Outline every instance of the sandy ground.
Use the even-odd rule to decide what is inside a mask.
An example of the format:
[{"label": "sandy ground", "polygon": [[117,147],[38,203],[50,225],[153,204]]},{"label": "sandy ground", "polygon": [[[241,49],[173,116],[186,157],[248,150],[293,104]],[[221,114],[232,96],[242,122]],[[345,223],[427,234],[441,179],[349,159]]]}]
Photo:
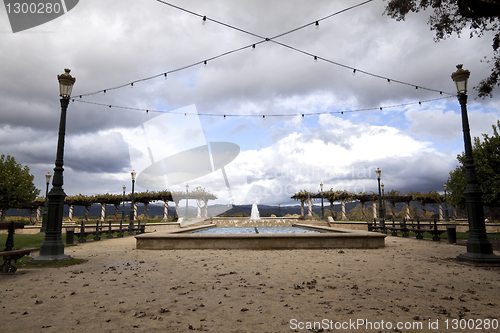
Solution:
[{"label": "sandy ground", "polygon": [[[84,264],[62,268],[31,269],[19,268],[17,275],[0,275],[0,332],[186,332],[199,331],[222,332],[309,332],[380,332],[496,332],[490,326],[500,325],[500,266],[478,267],[452,259],[466,250],[464,246],[387,236],[385,248],[373,250],[287,250],[265,251],[241,250],[195,250],[151,251],[135,249],[135,238],[131,237],[89,243],[66,249],[66,253],[75,258],[89,259]],[[460,329],[460,325],[479,326],[483,329]]]}]

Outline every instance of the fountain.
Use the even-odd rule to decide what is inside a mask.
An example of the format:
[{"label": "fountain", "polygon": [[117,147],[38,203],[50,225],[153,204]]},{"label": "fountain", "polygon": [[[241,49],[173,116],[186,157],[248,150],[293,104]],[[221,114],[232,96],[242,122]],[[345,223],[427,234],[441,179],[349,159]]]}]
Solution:
[{"label": "fountain", "polygon": [[260,216],[257,205],[255,202],[252,206],[251,213],[251,220],[260,220]]}]

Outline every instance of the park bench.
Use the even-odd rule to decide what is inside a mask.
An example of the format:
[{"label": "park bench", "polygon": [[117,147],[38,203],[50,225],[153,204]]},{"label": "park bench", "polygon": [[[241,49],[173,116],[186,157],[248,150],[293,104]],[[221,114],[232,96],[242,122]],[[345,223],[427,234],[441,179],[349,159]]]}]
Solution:
[{"label": "park bench", "polygon": [[[427,232],[433,235],[432,240],[435,241],[440,241],[440,236],[441,234],[446,232],[446,230],[438,230],[437,223],[437,218],[429,219],[423,219],[417,218],[416,225],[414,225],[414,221],[412,219],[411,223],[411,227],[408,230],[412,232],[416,233],[416,238],[419,239],[423,239],[423,233]],[[420,223],[423,222],[429,222],[428,227],[423,229]]]},{"label": "park bench", "polygon": [[385,219],[383,218],[374,218],[373,222],[369,221],[367,223],[368,227],[368,231],[380,231],[383,233],[387,233],[385,222]]},{"label": "park bench", "polygon": [[[390,226],[386,226],[386,229],[390,231],[392,236],[397,236],[398,231],[402,232],[402,236],[405,237],[409,237],[409,229],[407,228],[406,219],[402,218],[392,218],[392,225]],[[396,222],[398,222],[398,226],[396,226]]]},{"label": "park bench", "polygon": [[81,221],[80,227],[80,231],[74,233],[78,238],[78,242],[82,243],[86,242],[86,237],[90,235],[94,235],[94,241],[98,241],[101,240],[101,235],[107,234],[106,238],[110,239],[113,238],[113,233],[118,233],[117,237],[123,237],[123,235],[126,231],[130,235],[134,234],[145,233],[145,224],[140,225],[140,220],[134,228],[129,229],[128,224],[119,228],[112,228],[112,223],[119,224],[122,220],[110,220],[107,227],[98,221],[96,222],[95,226],[89,227],[87,231],[85,228],[85,221]]},{"label": "park bench", "polygon": [[24,223],[7,222],[9,223],[0,223],[0,230],[8,230],[8,234],[4,250],[0,252],[0,256],[3,257],[4,262],[0,267],[0,274],[12,274],[17,271],[17,267],[12,264],[12,261],[17,262],[22,256],[28,255],[32,252],[38,251],[41,249],[37,248],[14,249],[14,239],[15,229],[24,229]]}]

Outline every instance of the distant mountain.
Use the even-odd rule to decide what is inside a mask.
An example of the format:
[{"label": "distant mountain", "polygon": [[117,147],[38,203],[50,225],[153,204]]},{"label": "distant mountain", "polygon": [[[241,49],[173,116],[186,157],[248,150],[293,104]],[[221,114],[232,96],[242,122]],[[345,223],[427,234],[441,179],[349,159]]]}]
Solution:
[{"label": "distant mountain", "polygon": [[[297,214],[301,214],[301,205],[287,206],[280,206],[258,205],[260,216],[267,217],[274,215],[278,216],[281,212],[281,216]],[[226,216],[233,216],[237,214],[243,214],[250,217],[252,205],[235,205],[226,212],[228,205],[218,205],[212,205],[208,207],[209,215],[214,216],[222,214]],[[150,204],[148,207],[148,214],[151,219],[156,216],[163,217],[163,204]],[[18,216],[25,217],[29,216],[29,210],[24,210],[10,209],[5,216]],[[100,216],[101,212],[101,204],[93,204],[90,209],[89,213],[89,217],[96,218]],[[75,220],[85,217],[85,208],[82,206],[74,206],[73,216]],[[321,216],[321,202],[315,202],[313,206],[313,212]],[[197,207],[193,206],[188,206],[188,212],[189,216],[197,216]],[[115,211],[113,205],[106,205],[106,216],[113,215]],[[437,205],[427,205],[427,211],[434,213],[438,213],[438,209]],[[346,214],[359,203],[355,202],[353,203],[346,203]],[[169,205],[168,215],[173,217],[175,210],[174,205]],[[144,205],[138,204],[138,215],[144,214]],[[185,213],[186,206],[179,205],[179,214],[183,216]],[[67,217],[69,213],[69,206],[65,205],[63,211],[63,216]],[[396,204],[396,212],[402,211],[404,205],[403,203]],[[130,204],[125,204],[125,213],[127,217],[130,210]],[[329,210],[330,206],[329,202],[325,201],[324,206],[325,212]],[[335,204],[334,208],[337,213],[341,211],[340,204]],[[121,217],[122,206],[120,204],[118,214]],[[371,210],[371,203],[365,207]],[[307,203],[304,207],[305,213],[307,213]],[[204,206],[201,209],[202,216],[204,213]],[[419,207],[418,203],[411,202]]]}]

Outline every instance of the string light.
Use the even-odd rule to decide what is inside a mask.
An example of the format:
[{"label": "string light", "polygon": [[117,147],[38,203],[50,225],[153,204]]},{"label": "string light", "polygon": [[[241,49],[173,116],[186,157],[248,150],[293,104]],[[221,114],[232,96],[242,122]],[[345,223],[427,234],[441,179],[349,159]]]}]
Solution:
[{"label": "string light", "polygon": [[206,20],[207,20],[206,16],[203,16],[202,21],[202,25],[205,25],[206,24]]},{"label": "string light", "polygon": [[[221,117],[225,118],[230,116],[233,117],[242,117],[246,118],[263,116],[264,120],[266,117],[292,117],[301,116],[303,119],[306,116],[316,116],[326,114],[339,114],[361,112],[374,111],[378,110],[383,111],[383,109],[396,108],[401,108],[412,105],[427,103],[450,98],[454,98],[455,96],[452,95],[443,97],[421,101],[400,104],[374,108],[369,108],[350,110],[345,110],[321,112],[316,112],[297,114],[268,114],[264,115],[254,114],[233,114],[229,115],[225,114],[208,114],[201,113],[189,115],[213,117]],[[181,113],[173,111],[167,111],[147,109],[142,109],[133,107],[119,106],[81,100],[75,100],[77,102],[100,106],[105,106],[112,108],[139,111],[163,113],[174,114],[183,114],[187,117],[187,113]]]},{"label": "string light", "polygon": [[388,77],[387,81],[390,85],[391,81]]},{"label": "string light", "polygon": [[318,60],[317,56],[314,56],[314,61],[317,62]]},{"label": "string light", "polygon": [[255,51],[256,46],[254,43],[252,46],[252,51]]},{"label": "string light", "polygon": [[[276,41],[274,39],[281,37],[311,25],[311,23],[302,26],[291,30],[271,38],[266,38],[222,22],[211,19],[211,21],[239,31],[262,39],[262,41],[255,44],[251,44],[252,50],[254,49],[256,44],[267,42],[272,42],[299,52],[310,55],[309,53]],[[354,76],[358,70],[359,71],[364,74],[379,78],[386,79],[390,84],[391,80],[389,78],[368,72],[359,70],[346,65],[323,58],[321,59],[335,65],[350,69],[351,69]],[[319,20],[313,21],[312,25],[316,23],[319,27],[319,21],[324,20],[339,14],[358,7],[370,2],[374,0],[369,0],[336,12],[325,17]],[[199,64],[199,62],[173,70],[157,75],[134,81],[134,82],[150,80],[164,74],[165,78],[168,73],[184,70]],[[161,0],[156,0],[159,2],[200,17],[202,17],[202,23],[206,22],[207,18],[205,15],[201,15],[171,4]],[[208,60],[212,60],[250,47],[251,45],[232,50],[211,58]],[[81,95],[82,96],[87,96],[96,94],[102,91],[106,94],[106,89],[95,92]],[[413,86],[412,84],[397,80],[392,80],[394,82],[401,84]],[[420,87],[425,90],[438,92],[438,90],[422,87]],[[107,90],[122,88],[124,85],[111,88],[107,88]],[[206,67],[207,61],[206,60],[203,62]],[[446,93],[454,96],[457,94]],[[444,93],[439,90],[440,95]],[[315,60],[317,60],[317,56],[315,56]],[[420,88],[417,85],[416,89]]]},{"label": "string light", "polygon": [[316,21],[315,24],[316,29],[318,30],[319,28],[319,21]]},{"label": "string light", "polygon": [[133,84],[135,83],[132,83],[134,82],[130,83],[130,87],[133,88]]},{"label": "string light", "polygon": [[204,64],[205,69],[207,66],[207,61],[205,59]]}]

